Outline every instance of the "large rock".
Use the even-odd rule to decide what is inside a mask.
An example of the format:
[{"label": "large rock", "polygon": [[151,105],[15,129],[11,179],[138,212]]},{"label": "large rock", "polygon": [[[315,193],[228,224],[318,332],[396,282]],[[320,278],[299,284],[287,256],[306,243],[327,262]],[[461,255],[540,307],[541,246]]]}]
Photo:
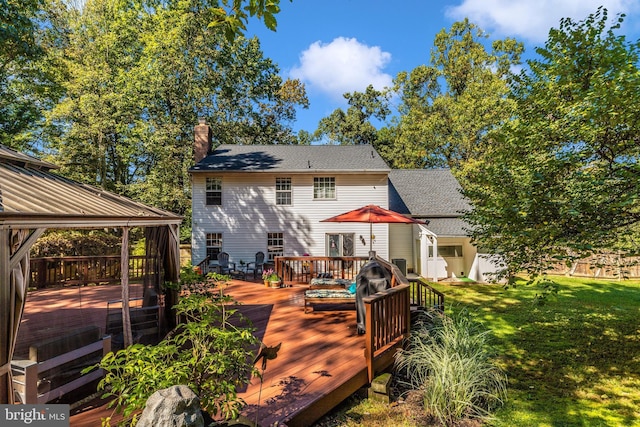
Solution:
[{"label": "large rock", "polygon": [[204,427],[204,419],[200,409],[199,397],[188,387],[184,385],[177,385],[166,389],[160,390],[151,395],[147,401],[143,412],[137,424],[138,427]]}]

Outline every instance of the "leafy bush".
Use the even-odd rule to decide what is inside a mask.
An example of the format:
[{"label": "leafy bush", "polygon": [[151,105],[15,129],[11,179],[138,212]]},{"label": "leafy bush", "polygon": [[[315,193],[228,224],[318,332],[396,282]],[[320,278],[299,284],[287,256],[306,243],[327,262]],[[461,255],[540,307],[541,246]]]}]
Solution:
[{"label": "leafy bush", "polygon": [[[199,396],[202,408],[213,416],[229,419],[237,418],[244,402],[237,397],[237,389],[249,383],[253,375],[259,374],[250,362],[258,341],[253,335],[251,328],[235,326],[239,316],[231,298],[222,292],[229,277],[217,275],[207,282],[193,283],[184,287],[178,303],[175,307],[177,315],[184,321],[161,342],[155,346],[133,345],[116,353],[108,353],[98,365],[107,372],[97,388],[107,391],[103,397],[116,397],[109,405],[134,425],[137,420],[135,413],[143,409],[147,399],[156,391],[175,385],[186,384]],[[105,419],[102,425],[109,425],[110,419]]]},{"label": "leafy bush", "polygon": [[435,316],[431,322],[422,321],[411,333],[407,349],[399,352],[396,358],[396,368],[406,375],[407,381],[411,387],[422,391],[425,410],[445,425],[453,425],[465,418],[485,420],[490,417],[492,410],[502,403],[506,396],[507,378],[503,371],[491,362],[492,355],[488,350],[489,332],[483,329],[481,325],[473,321],[465,309],[450,317],[444,316]]},{"label": "leafy bush", "polygon": [[101,230],[49,230],[35,242],[31,249],[31,256],[36,257],[81,256],[108,255],[115,255],[120,254],[121,238],[113,233],[108,233]]}]

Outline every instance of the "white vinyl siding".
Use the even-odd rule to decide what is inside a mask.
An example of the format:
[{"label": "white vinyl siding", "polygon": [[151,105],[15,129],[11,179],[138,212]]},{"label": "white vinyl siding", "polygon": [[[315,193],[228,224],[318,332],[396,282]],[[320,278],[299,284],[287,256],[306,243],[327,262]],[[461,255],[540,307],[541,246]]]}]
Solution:
[{"label": "white vinyl siding", "polygon": [[[338,234],[351,233],[355,235],[354,249],[356,256],[367,256],[369,248],[369,224],[319,222],[329,217],[370,204],[388,208],[388,190],[386,174],[335,174],[336,200],[323,200],[320,204],[314,198],[314,174],[289,174],[284,177],[291,177],[292,205],[277,205],[275,179],[283,175],[266,173],[225,173],[223,177],[222,197],[224,206],[206,206],[205,174],[194,174],[192,199],[193,215],[193,244],[192,259],[195,264],[206,257],[205,233],[221,232],[224,237],[224,251],[230,254],[231,261],[237,262],[241,259],[252,259],[257,251],[267,252],[267,232],[281,231],[284,235],[284,256],[300,256],[305,253],[322,257],[325,253],[325,237],[327,233]],[[388,224],[373,224],[373,233],[376,237],[373,246],[380,256],[386,257],[388,250]],[[362,244],[359,239],[360,234],[366,239],[366,245]]]},{"label": "white vinyl siding", "polygon": [[415,245],[416,238],[419,240],[419,230],[418,226],[411,224],[390,224],[389,227],[390,239],[389,252],[390,260],[398,258],[401,259],[405,259],[407,263],[407,270],[411,269],[415,272],[418,271],[419,260],[417,259],[418,249]]}]

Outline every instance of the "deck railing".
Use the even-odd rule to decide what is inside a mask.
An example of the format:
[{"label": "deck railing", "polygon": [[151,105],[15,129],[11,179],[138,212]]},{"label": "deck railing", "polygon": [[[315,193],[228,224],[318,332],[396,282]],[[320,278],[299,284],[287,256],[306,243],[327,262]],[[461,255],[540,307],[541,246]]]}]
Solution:
[{"label": "deck railing", "polygon": [[210,257],[207,255],[203,260],[199,262],[196,266],[202,273],[203,274],[205,274],[209,272]]},{"label": "deck railing", "polygon": [[369,383],[374,379],[376,374],[383,371],[394,363],[395,353],[403,344],[410,331],[410,315],[409,292],[410,285],[403,284],[368,297],[363,298],[366,312],[365,323],[365,357],[367,365]]},{"label": "deck railing", "polygon": [[274,268],[276,273],[282,279],[284,286],[309,284],[311,279],[322,273],[329,273],[335,278],[354,280],[363,265],[370,259],[366,257],[328,257],[306,256],[277,256],[274,261]]},{"label": "deck railing", "polygon": [[384,265],[392,274],[392,287],[386,290],[367,297],[363,298],[366,312],[365,317],[365,356],[369,382],[373,380],[376,374],[385,370],[394,363],[396,351],[401,348],[410,332],[411,313],[410,302],[410,292],[411,286],[408,281],[396,266],[377,256],[377,261]]},{"label": "deck railing", "polygon": [[[97,283],[113,283],[121,281],[121,259],[119,255],[111,256],[75,256],[34,258],[30,259],[31,277],[31,283],[38,288],[57,286]],[[143,280],[146,260],[146,256],[129,256],[129,281]],[[156,269],[152,266],[150,273]]]},{"label": "deck railing", "polygon": [[419,277],[419,279],[411,281],[410,294],[410,299],[411,305],[419,307],[428,310],[434,310],[443,313],[444,311],[444,294],[432,287],[423,279]]}]

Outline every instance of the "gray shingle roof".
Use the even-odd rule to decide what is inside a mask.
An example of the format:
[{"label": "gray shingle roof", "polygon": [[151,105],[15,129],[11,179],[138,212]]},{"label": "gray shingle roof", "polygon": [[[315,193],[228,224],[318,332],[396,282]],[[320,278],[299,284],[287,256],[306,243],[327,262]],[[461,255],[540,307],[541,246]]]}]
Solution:
[{"label": "gray shingle roof", "polygon": [[448,217],[446,218],[430,218],[427,228],[439,237],[455,237],[468,236],[468,224],[460,218],[454,218]]},{"label": "gray shingle roof", "polygon": [[460,192],[461,187],[449,169],[403,169],[389,171],[390,188],[389,201],[391,210],[419,217],[459,217],[461,211],[468,210],[470,206],[462,196]]},{"label": "gray shingle roof", "polygon": [[370,172],[389,172],[390,168],[371,145],[340,146],[336,145],[220,145],[211,153],[192,168],[189,172],[227,172],[231,171],[254,172],[284,172],[288,173],[313,172],[340,172],[347,173]]},{"label": "gray shingle roof", "polygon": [[410,170],[392,170],[389,175],[389,201],[390,209],[402,213],[429,220],[427,228],[440,237],[468,236],[467,223],[460,218],[462,212],[468,210],[470,206],[460,193],[461,187],[449,169],[412,169]]}]

